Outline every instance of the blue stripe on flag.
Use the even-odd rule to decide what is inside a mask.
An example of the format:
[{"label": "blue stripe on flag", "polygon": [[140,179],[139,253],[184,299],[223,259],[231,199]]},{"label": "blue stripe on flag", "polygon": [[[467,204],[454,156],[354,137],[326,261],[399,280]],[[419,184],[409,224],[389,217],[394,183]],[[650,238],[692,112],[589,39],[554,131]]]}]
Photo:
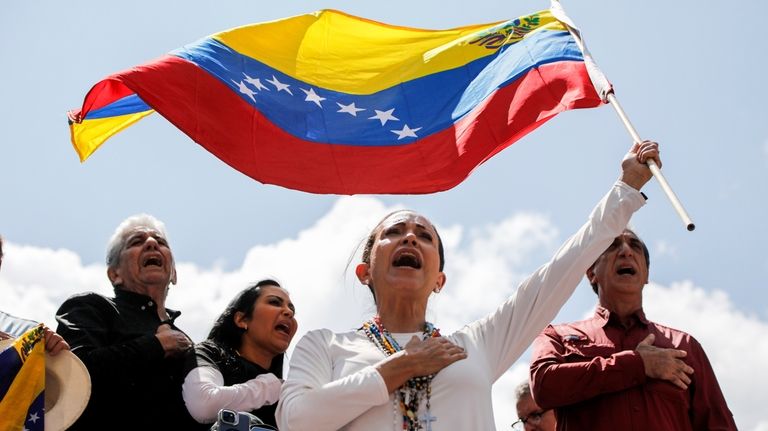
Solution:
[{"label": "blue stripe on flag", "polygon": [[194,63],[220,80],[279,127],[298,138],[321,143],[352,144],[371,146],[401,145],[413,142],[418,138],[406,137],[399,140],[392,129],[402,129],[405,124],[411,129],[419,128],[418,137],[422,138],[450,127],[498,89],[508,85],[538,66],[559,61],[584,61],[581,52],[569,32],[557,31],[540,31],[530,35],[518,43],[502,47],[493,55],[481,58],[460,67],[415,79],[372,94],[364,95],[343,93],[309,85],[247,56],[240,54],[216,40],[207,38],[174,51],[170,53]]}]

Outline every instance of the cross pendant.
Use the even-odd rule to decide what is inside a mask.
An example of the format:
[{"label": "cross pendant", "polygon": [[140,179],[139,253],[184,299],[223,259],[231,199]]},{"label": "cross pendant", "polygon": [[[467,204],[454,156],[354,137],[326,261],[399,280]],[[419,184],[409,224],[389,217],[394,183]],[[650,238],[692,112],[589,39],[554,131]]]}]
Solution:
[{"label": "cross pendant", "polygon": [[437,420],[437,416],[432,416],[430,412],[428,410],[427,412],[419,417],[420,422],[422,422],[426,427],[425,431],[432,431],[432,428],[431,423]]}]

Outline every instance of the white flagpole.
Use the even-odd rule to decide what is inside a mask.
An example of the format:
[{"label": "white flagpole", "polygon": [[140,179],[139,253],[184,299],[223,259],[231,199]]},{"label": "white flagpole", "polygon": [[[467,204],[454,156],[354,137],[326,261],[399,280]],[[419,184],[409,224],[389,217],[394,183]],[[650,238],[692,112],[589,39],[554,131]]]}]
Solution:
[{"label": "white flagpole", "polygon": [[[694,231],[695,225],[669,184],[658,166],[653,159],[649,159],[646,163],[671,203],[673,207],[685,225],[688,231]],[[607,94],[607,99],[615,110],[629,133],[636,143],[643,142],[638,133],[631,123],[612,91]]]},{"label": "white flagpole", "polygon": [[[614,92],[607,79],[591,57],[582,40],[579,31],[565,13],[558,0],[551,0],[551,10],[554,16],[564,24],[572,35],[583,54],[590,77],[598,93],[603,100],[609,102],[617,113],[634,142],[639,143],[643,142],[638,133],[632,124],[616,98]],[[695,225],[672,189],[658,166],[654,161],[649,159],[646,163],[679,216],[689,232],[695,230]]]}]

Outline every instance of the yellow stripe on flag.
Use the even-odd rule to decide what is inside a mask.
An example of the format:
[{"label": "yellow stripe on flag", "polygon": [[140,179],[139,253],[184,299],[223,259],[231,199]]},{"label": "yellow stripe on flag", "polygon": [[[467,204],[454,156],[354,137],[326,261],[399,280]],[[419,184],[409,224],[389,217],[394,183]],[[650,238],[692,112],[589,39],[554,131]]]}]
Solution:
[{"label": "yellow stripe on flag", "polygon": [[75,149],[82,163],[107,140],[112,136],[148,115],[152,114],[155,110],[148,110],[142,112],[112,117],[84,120],[80,123],[70,123],[71,140]]},{"label": "yellow stripe on flag", "polygon": [[21,368],[17,373],[7,392],[0,401],[0,430],[22,429],[30,406],[44,389],[45,379],[45,344],[43,340],[43,329],[42,324],[29,330],[15,341],[10,348],[15,349],[22,362]]},{"label": "yellow stripe on flag", "polygon": [[472,61],[495,53],[499,46],[487,46],[477,42],[491,36],[502,36],[507,39],[500,45],[517,42],[528,35],[543,30],[565,31],[565,27],[546,10],[519,18],[524,25],[536,19],[534,26],[516,32],[506,21],[441,30],[428,30],[394,26],[357,17],[333,10],[323,10],[317,12],[265,23],[249,25],[218,33],[211,37],[239,52],[306,83],[332,90],[354,94],[370,94],[424,76],[462,66]]}]

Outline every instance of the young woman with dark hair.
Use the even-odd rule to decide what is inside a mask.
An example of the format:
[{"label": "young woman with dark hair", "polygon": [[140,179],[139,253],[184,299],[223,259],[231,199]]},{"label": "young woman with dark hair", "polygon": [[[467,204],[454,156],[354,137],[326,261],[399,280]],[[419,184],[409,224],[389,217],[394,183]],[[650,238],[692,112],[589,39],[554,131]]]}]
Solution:
[{"label": "young woman with dark hair", "polygon": [[288,293],[275,280],[262,280],[239,293],[215,322],[206,340],[195,346],[194,353],[188,357],[186,377],[182,388],[183,398],[192,417],[207,428],[216,421],[219,410],[226,409],[252,413],[268,424],[276,426],[274,414],[281,387],[284,355],[298,327],[294,316],[295,310]]}]

